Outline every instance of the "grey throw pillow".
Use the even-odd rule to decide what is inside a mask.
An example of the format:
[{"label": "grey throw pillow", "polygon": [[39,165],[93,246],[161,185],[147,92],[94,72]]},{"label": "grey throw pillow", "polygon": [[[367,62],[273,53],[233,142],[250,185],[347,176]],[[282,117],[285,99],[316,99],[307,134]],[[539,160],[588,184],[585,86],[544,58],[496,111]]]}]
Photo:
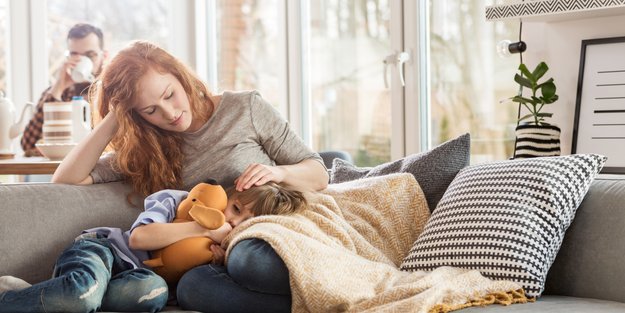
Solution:
[{"label": "grey throw pillow", "polygon": [[417,154],[413,154],[398,160],[382,164],[372,168],[361,168],[339,159],[334,160],[330,179],[330,183],[339,183],[357,179],[403,172],[410,173],[415,177],[423,191],[427,200],[430,211],[433,211],[449,185],[459,171],[469,164],[470,154],[470,136],[468,133],[443,143],[429,151]]}]

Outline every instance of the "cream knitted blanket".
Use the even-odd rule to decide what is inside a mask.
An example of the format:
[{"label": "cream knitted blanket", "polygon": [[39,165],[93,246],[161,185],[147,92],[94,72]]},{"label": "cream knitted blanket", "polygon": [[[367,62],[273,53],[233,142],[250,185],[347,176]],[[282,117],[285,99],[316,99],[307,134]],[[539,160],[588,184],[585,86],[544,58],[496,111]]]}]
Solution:
[{"label": "cream knitted blanket", "polygon": [[430,214],[421,188],[411,174],[395,174],[364,179],[330,186],[325,190],[309,197],[311,208],[305,212],[289,216],[263,216],[248,220],[236,228],[226,240],[232,248],[238,241],[249,238],[260,238],[268,242],[282,258],[289,269],[292,294],[292,312],[443,312],[473,305],[482,305],[496,302],[505,304],[526,301],[519,285],[511,282],[488,280],[478,272],[448,267],[443,267],[431,272],[403,272],[397,268],[423,228]]}]

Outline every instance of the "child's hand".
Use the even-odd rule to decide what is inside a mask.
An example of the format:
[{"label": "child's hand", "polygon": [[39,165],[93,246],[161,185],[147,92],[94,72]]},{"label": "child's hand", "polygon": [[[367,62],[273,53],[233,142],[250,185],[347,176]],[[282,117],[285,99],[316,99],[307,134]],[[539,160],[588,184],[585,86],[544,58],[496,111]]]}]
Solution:
[{"label": "child's hand", "polygon": [[213,253],[213,259],[211,263],[211,264],[218,265],[224,265],[225,257],[225,250],[220,246],[216,244],[211,244],[210,249]]},{"label": "child's hand", "polygon": [[207,237],[208,237],[217,243],[221,243],[223,239],[227,236],[232,229],[232,227],[229,223],[225,222],[220,228],[213,230],[208,230]]}]

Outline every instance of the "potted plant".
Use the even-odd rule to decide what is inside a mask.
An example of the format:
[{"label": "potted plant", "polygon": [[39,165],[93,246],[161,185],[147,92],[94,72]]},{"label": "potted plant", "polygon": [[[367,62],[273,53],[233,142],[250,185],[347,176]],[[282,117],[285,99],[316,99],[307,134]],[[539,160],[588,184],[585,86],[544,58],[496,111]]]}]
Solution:
[{"label": "potted plant", "polygon": [[521,106],[526,108],[529,113],[520,117],[517,122],[517,126],[515,132],[516,137],[514,158],[522,158],[552,156],[560,155],[560,128],[547,122],[546,119],[552,117],[552,113],[541,112],[545,105],[553,103],[559,99],[556,93],[556,86],[552,77],[539,83],[549,68],[545,62],[540,62],[531,73],[524,63],[519,65],[520,74],[515,74],[514,79],[521,87],[521,90],[525,88],[532,92],[530,96],[524,96],[521,92],[517,95],[511,98],[512,101],[519,103],[519,110]]}]

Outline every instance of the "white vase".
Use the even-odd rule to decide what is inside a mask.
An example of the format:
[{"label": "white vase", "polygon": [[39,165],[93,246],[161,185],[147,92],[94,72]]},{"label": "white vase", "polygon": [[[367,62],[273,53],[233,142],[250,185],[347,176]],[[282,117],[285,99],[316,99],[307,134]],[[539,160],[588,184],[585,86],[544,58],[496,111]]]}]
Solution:
[{"label": "white vase", "polygon": [[516,140],[515,146],[514,159],[519,159],[537,157],[559,156],[561,154],[560,145],[560,135],[561,131],[559,127],[552,125],[521,124],[517,126],[515,130]]}]

